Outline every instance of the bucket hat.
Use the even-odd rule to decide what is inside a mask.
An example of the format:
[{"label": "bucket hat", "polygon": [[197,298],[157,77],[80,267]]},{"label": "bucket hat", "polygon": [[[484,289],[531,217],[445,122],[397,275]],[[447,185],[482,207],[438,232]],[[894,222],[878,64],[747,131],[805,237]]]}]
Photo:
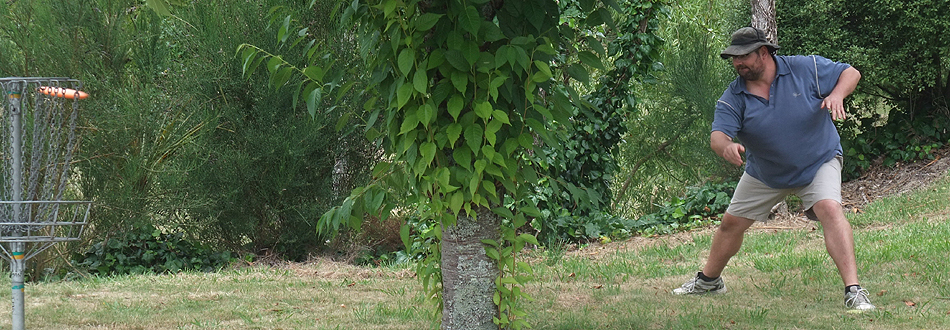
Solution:
[{"label": "bucket hat", "polygon": [[732,34],[731,39],[731,44],[726,48],[720,54],[723,59],[727,59],[732,56],[737,56],[749,54],[762,46],[766,46],[769,47],[769,52],[773,54],[775,50],[780,48],[779,46],[767,40],[765,32],[757,28],[751,27],[743,27]]}]

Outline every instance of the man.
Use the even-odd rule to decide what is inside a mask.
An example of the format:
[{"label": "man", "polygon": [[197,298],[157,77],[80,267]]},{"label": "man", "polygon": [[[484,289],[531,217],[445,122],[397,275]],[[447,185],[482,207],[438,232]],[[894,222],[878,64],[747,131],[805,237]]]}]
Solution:
[{"label": "man", "polygon": [[809,218],[822,224],[826,248],[836,266],[845,286],[845,306],[858,311],[875,309],[869,300],[867,291],[861,288],[858,281],[853,235],[841,205],[841,149],[839,136],[832,120],[840,120],[846,117],[843,100],[854,90],[862,74],[848,64],[835,62],[819,56],[777,56],[773,54],[779,46],[767,41],[763,31],[748,26],[733,33],[731,43],[720,55],[725,59],[730,59],[739,76],[729,86],[717,103],[711,135],[711,148],[727,161],[738,166],[745,164],[745,171],[738,184],[733,198],[714,236],[708,260],[697,276],[673,291],[674,294],[708,294],[725,292],[726,288],[720,276],[729,259],[739,251],[745,231],[756,221],[766,221],[772,207],[791,194],[800,196]]}]

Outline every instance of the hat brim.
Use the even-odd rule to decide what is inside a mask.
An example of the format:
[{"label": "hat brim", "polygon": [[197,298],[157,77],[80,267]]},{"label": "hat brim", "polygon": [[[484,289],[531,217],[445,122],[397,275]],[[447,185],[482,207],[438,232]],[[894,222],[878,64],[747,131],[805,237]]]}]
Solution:
[{"label": "hat brim", "polygon": [[727,59],[733,56],[739,56],[749,54],[762,46],[766,46],[770,48],[770,52],[773,52],[780,47],[772,43],[764,42],[758,42],[753,44],[743,45],[732,45],[723,50],[720,55],[722,59]]}]

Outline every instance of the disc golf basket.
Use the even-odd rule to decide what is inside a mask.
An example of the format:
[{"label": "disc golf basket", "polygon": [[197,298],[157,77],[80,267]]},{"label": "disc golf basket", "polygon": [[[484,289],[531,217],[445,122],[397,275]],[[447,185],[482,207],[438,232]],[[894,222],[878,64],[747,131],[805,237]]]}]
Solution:
[{"label": "disc golf basket", "polygon": [[63,200],[65,193],[72,189],[70,185],[72,156],[79,142],[75,133],[80,100],[87,96],[79,91],[81,85],[79,81],[66,78],[15,78],[0,78],[0,86],[4,92],[0,106],[0,174],[0,246],[3,258],[10,262],[13,306],[12,319],[13,330],[24,329],[24,277],[26,261],[59,242],[78,241],[87,221],[92,201],[79,201]]}]

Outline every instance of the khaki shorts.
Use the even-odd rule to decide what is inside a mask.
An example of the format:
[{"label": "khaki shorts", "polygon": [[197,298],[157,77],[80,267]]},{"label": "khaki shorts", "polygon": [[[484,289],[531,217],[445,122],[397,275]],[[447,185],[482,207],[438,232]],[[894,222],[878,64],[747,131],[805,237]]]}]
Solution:
[{"label": "khaki shorts", "polygon": [[726,212],[732,215],[759,221],[767,221],[772,208],[790,195],[796,195],[801,199],[808,218],[812,220],[818,220],[811,208],[820,200],[830,199],[841,203],[841,181],[842,157],[838,156],[822,165],[819,169],[811,184],[802,187],[783,189],[777,189],[771,188],[759,180],[745,173],[744,172],[737,186],[732,200]]}]

